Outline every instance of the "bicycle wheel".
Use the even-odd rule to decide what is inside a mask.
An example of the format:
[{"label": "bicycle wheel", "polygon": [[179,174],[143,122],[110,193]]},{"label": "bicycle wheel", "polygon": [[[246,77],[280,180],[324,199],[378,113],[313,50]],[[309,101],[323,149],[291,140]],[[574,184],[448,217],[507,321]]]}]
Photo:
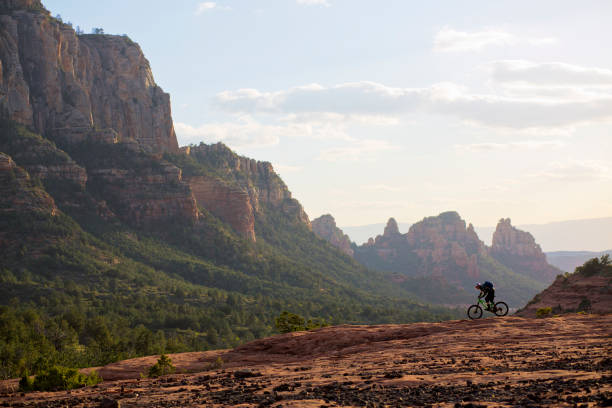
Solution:
[{"label": "bicycle wheel", "polygon": [[468,317],[473,320],[478,319],[482,317],[483,312],[482,308],[478,305],[473,305],[468,308],[467,313]]},{"label": "bicycle wheel", "polygon": [[508,313],[508,309],[509,311],[507,304],[504,302],[497,302],[495,305],[495,314],[498,316],[506,316]]}]

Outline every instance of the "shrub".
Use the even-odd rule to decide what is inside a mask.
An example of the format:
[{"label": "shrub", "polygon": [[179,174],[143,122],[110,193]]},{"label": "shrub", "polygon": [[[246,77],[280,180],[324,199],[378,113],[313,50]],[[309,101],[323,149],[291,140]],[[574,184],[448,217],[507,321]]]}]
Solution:
[{"label": "shrub", "polygon": [[275,320],[275,325],[277,329],[280,333],[286,333],[298,331],[301,331],[305,329],[304,325],[306,321],[301,316],[285,311],[283,311]]},{"label": "shrub", "polygon": [[207,367],[207,370],[221,369],[222,368],[224,363],[221,357],[217,357],[215,361],[211,362]]},{"label": "shrub", "polygon": [[308,330],[312,330],[318,328],[328,326],[328,325],[324,320],[320,319],[313,319],[306,322],[304,318],[298,315],[285,311],[283,311],[275,320],[275,325],[277,329],[280,333],[285,333]]},{"label": "shrub", "polygon": [[158,360],[157,363],[150,367],[148,374],[148,376],[152,378],[174,373],[176,369],[172,362],[170,358],[163,353]]},{"label": "shrub", "polygon": [[543,307],[545,308],[541,308],[537,309],[536,313],[536,317],[541,318],[548,316],[552,313],[552,308],[550,307]]},{"label": "shrub", "polygon": [[577,311],[580,312],[590,312],[592,308],[591,301],[587,298],[583,298],[578,306]]},{"label": "shrub", "polygon": [[102,381],[95,370],[88,375],[80,373],[77,369],[58,366],[53,366],[35,376],[33,381],[25,374],[20,381],[19,386],[21,391],[49,391],[68,390],[81,387],[94,385]]}]

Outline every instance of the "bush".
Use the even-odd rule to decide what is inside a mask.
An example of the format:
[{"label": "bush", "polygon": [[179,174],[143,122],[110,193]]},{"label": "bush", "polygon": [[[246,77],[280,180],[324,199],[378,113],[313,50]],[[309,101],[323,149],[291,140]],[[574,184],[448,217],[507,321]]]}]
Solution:
[{"label": "bush", "polygon": [[312,330],[314,329],[329,326],[324,320],[320,319],[310,319],[306,322],[304,318],[298,315],[285,311],[283,311],[275,320],[275,325],[277,329],[280,333],[285,333],[308,330]]},{"label": "bush", "polygon": [[153,378],[165,375],[175,373],[176,369],[172,362],[170,358],[164,354],[162,354],[155,365],[149,368],[148,376]]},{"label": "bush", "polygon": [[80,373],[77,369],[58,366],[54,366],[46,370],[35,376],[34,380],[30,379],[26,374],[20,381],[19,386],[21,391],[51,391],[68,390],[81,387],[94,385],[102,381],[102,380],[95,371],[87,375]]},{"label": "bush", "polygon": [[222,368],[224,363],[221,357],[217,357],[215,361],[211,362],[207,367],[207,370],[211,370],[220,369]]},{"label": "bush", "polygon": [[591,301],[587,298],[583,298],[578,306],[577,311],[580,312],[584,312],[588,313],[590,312],[592,308]]},{"label": "bush", "polygon": [[545,308],[541,308],[537,309],[536,313],[536,317],[541,318],[549,316],[552,312],[552,308],[550,307],[543,307]]},{"label": "bush", "polygon": [[581,274],[585,276],[602,275],[607,272],[609,274],[612,270],[612,261],[609,255],[605,254],[599,258],[593,258],[585,262],[582,266],[578,266],[575,270],[576,273]]}]

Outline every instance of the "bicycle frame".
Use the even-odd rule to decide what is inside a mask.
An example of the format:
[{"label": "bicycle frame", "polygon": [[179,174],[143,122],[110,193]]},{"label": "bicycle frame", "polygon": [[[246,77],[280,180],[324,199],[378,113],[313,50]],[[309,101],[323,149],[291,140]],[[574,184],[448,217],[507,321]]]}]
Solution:
[{"label": "bicycle frame", "polygon": [[488,310],[488,305],[484,298],[479,298],[478,300],[478,304],[481,305],[483,310],[486,311],[493,313],[495,312],[491,310]]}]

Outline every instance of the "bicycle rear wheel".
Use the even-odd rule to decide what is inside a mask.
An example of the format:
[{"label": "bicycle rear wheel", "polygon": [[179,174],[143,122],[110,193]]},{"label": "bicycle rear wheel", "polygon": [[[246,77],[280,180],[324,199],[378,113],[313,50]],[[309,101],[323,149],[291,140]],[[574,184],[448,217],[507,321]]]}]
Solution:
[{"label": "bicycle rear wheel", "polygon": [[497,302],[494,307],[495,307],[495,314],[498,316],[506,316],[508,313],[508,309],[509,311],[507,304],[504,302]]},{"label": "bicycle rear wheel", "polygon": [[468,308],[467,313],[468,317],[472,320],[481,318],[483,313],[483,309],[478,305],[473,305]]}]

